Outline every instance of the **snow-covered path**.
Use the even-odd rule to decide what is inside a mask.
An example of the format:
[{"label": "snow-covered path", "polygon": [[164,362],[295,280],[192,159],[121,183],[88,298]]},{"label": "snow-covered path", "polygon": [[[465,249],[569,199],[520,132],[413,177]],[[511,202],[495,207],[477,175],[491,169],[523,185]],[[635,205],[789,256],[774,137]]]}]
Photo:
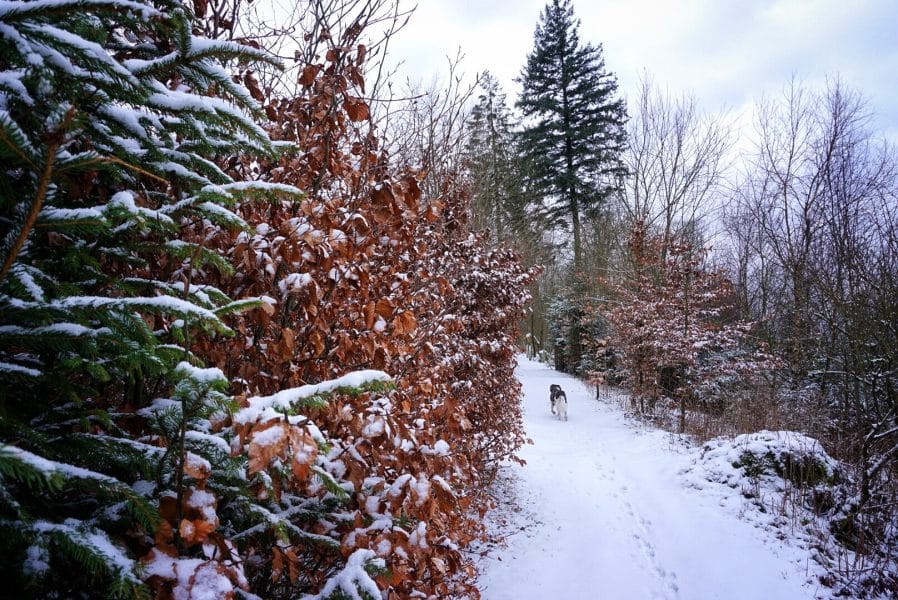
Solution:
[{"label": "snow-covered path", "polygon": [[[508,546],[493,548],[480,562],[482,573],[479,584],[484,600],[569,599],[797,600],[815,597],[816,588],[795,549],[779,543],[770,532],[759,529],[724,507],[719,497],[685,487],[680,472],[694,456],[670,434],[632,426],[609,401],[596,401],[592,391],[573,379],[520,356],[518,374],[524,386],[525,426],[534,443],[520,451],[526,467],[508,466],[501,474],[496,487],[512,503],[495,511],[493,527],[506,536]],[[548,411],[548,390],[551,383],[563,385],[569,400],[569,422],[559,422]]]}]

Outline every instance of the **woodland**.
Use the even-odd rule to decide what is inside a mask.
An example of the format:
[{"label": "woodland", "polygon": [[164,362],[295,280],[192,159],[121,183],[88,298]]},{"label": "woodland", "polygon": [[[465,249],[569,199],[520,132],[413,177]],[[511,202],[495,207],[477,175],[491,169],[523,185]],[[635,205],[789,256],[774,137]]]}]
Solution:
[{"label": "woodland", "polygon": [[8,0],[0,3],[0,561],[4,589],[15,597],[402,599],[480,597],[469,547],[482,536],[495,471],[526,443],[514,357],[521,351],[596,385],[625,388],[633,416],[699,440],[763,430],[792,430],[814,437],[845,467],[842,477],[818,487],[812,464],[786,464],[790,477],[810,491],[793,497],[826,517],[852,564],[830,555],[834,579],[856,596],[898,591],[898,154],[872,127],[862,93],[833,78],[823,90],[785,81],[782,96],[760,100],[750,142],[737,146],[733,122],[701,113],[693,97],[675,97],[645,80],[640,96],[624,99],[598,45],[581,41],[571,1],[551,0],[539,16],[532,53],[521,57],[520,93],[514,107],[488,72],[467,84],[454,60],[443,84],[401,86],[391,68],[390,41],[415,14],[395,0],[305,0],[277,15],[264,0]]}]

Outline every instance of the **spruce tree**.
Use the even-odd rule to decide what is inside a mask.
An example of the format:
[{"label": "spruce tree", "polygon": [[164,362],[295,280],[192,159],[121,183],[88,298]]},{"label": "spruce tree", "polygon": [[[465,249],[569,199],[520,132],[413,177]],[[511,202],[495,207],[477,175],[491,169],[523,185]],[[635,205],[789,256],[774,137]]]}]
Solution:
[{"label": "spruce tree", "polygon": [[[138,561],[153,545],[168,548],[161,576],[173,577],[178,553],[196,552],[198,536],[183,520],[180,532],[161,527],[167,505],[186,520],[185,506],[202,491],[237,493],[247,485],[223,438],[213,435],[210,422],[228,410],[227,381],[218,369],[203,369],[189,349],[198,336],[230,333],[221,316],[259,304],[256,300],[233,301],[217,289],[193,283],[197,271],[232,268],[218,254],[180,239],[181,228],[199,222],[243,229],[243,221],[226,207],[251,194],[267,194],[270,190],[233,181],[215,164],[216,157],[247,153],[273,156],[271,143],[251,117],[259,110],[247,91],[234,83],[223,65],[229,61],[269,61],[264,53],[229,42],[212,41],[192,35],[190,11],[174,0],[13,0],[0,4],[0,557],[0,574],[9,597],[149,597],[144,581],[157,565]],[[239,568],[215,562],[204,572],[215,585],[239,581]],[[213,510],[194,524],[215,527]]]},{"label": "spruce tree", "polygon": [[620,157],[625,144],[625,104],[617,95],[617,79],[606,70],[601,45],[581,44],[578,33],[579,20],[575,19],[570,0],[554,0],[543,9],[536,31],[534,47],[518,80],[524,87],[517,103],[525,119],[525,127],[522,133],[522,152],[526,160],[529,183],[542,199],[544,213],[551,227],[569,222],[572,230],[575,270],[581,267],[582,219],[587,212],[598,208],[613,194],[620,190],[624,168]]},{"label": "spruce tree", "polygon": [[516,124],[497,79],[486,72],[480,82],[482,92],[473,108],[467,125],[468,137],[466,148],[466,158],[472,185],[472,205],[476,225],[489,228],[494,239],[499,242],[517,239],[517,235],[526,225],[526,209],[524,205],[524,190],[514,128]]}]

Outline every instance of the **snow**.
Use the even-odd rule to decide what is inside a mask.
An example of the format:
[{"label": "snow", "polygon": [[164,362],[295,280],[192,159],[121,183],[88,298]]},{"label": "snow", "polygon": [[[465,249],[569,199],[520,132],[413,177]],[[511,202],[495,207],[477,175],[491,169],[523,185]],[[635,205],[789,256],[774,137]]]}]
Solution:
[{"label": "snow", "polygon": [[90,328],[74,323],[67,323],[63,322],[44,326],[27,328],[13,325],[4,326],[0,326],[0,336],[21,337],[61,336],[76,337],[95,337],[102,334],[108,334],[112,332],[108,328],[94,329]]},{"label": "snow", "polygon": [[303,600],[321,600],[334,596],[340,592],[351,600],[362,600],[362,597],[357,590],[360,589],[372,598],[381,598],[381,593],[377,586],[364,569],[365,565],[370,562],[379,567],[383,567],[384,563],[373,551],[366,549],[359,549],[349,556],[347,563],[341,572],[330,578],[319,594],[303,596]]},{"label": "snow", "polygon": [[186,559],[173,558],[153,548],[144,566],[146,577],[158,576],[168,580],[173,579],[177,582],[172,591],[172,597],[176,600],[214,600],[220,598],[228,597],[234,593],[234,588],[227,576],[220,572],[215,562],[209,562],[194,558]]},{"label": "snow", "polygon": [[263,191],[269,193],[278,193],[293,196],[303,194],[298,188],[288,185],[276,183],[260,181],[240,181],[230,183],[210,186],[206,186],[202,191],[218,191],[223,193],[253,191]]},{"label": "snow", "polygon": [[814,464],[824,469],[829,477],[839,469],[837,462],[826,454],[817,441],[799,433],[786,431],[778,432],[762,431],[755,433],[740,435],[731,440],[724,438],[711,440],[703,445],[700,461],[685,471],[684,475],[689,484],[699,489],[709,488],[709,482],[719,483],[731,488],[737,488],[743,492],[758,485],[766,491],[782,491],[785,480],[770,473],[762,474],[758,477],[751,477],[740,464],[745,462],[744,457],[749,454],[755,460],[775,461],[782,464],[782,457],[787,456],[813,458]]},{"label": "snow", "polygon": [[185,439],[197,442],[210,444],[218,448],[218,450],[226,454],[230,454],[230,446],[227,440],[217,435],[210,434],[194,430],[187,430],[185,433]]},{"label": "snow", "polygon": [[278,444],[283,440],[286,435],[286,432],[282,426],[274,426],[263,430],[255,430],[252,435],[252,443],[258,446],[266,446]]},{"label": "snow", "polygon": [[42,288],[35,282],[34,275],[44,275],[39,271],[32,267],[20,264],[16,264],[10,270],[10,275],[16,278],[20,284],[26,289],[32,300],[39,302],[45,301],[45,297]]},{"label": "snow", "polygon": [[15,373],[15,374],[33,377],[40,377],[42,373],[38,370],[6,362],[0,361],[0,372]]},{"label": "snow", "polygon": [[104,6],[111,6],[123,10],[130,10],[141,15],[144,20],[148,20],[153,17],[160,16],[160,12],[151,6],[143,3],[129,0],[75,0],[32,0],[28,2],[0,0],[0,18],[18,15],[25,11],[32,11],[39,12],[49,8],[64,8],[68,6],[70,10],[84,10]]},{"label": "snow", "polygon": [[211,385],[217,382],[227,382],[225,375],[220,369],[215,367],[207,368],[199,368],[183,360],[176,366],[175,373],[180,375],[202,385]]},{"label": "snow", "polygon": [[383,434],[385,430],[385,421],[382,419],[369,416],[367,421],[362,431],[362,436],[369,438],[377,437],[379,435]]},{"label": "snow", "polygon": [[427,446],[426,445],[421,447],[421,453],[426,455],[447,456],[451,453],[451,449],[448,443],[443,440],[439,440],[434,443],[433,447]]},{"label": "snow", "polygon": [[34,101],[21,80],[26,74],[26,70],[7,70],[0,73],[0,88],[4,88],[18,97],[20,101],[29,106],[34,106]]},{"label": "snow", "polygon": [[173,223],[172,219],[167,215],[159,211],[137,206],[135,202],[134,196],[130,191],[119,192],[112,196],[107,206],[111,209],[116,208],[120,209],[136,217],[152,220],[157,220],[169,224]]},{"label": "snow", "polygon": [[110,298],[94,296],[73,296],[53,301],[48,304],[48,308],[67,310],[75,308],[110,309],[119,309],[129,307],[136,309],[146,309],[153,308],[158,310],[191,316],[213,322],[223,327],[215,313],[191,302],[168,296],[116,298]]},{"label": "snow", "polygon": [[187,452],[185,458],[185,471],[188,470],[192,472],[199,472],[208,476],[212,471],[211,463],[206,459],[198,455],[191,452]]},{"label": "snow", "polygon": [[206,521],[212,522],[216,522],[217,517],[215,509],[216,499],[214,495],[207,491],[193,488],[190,492],[187,501],[187,505],[200,511]]},{"label": "snow", "polygon": [[84,479],[92,479],[116,486],[121,484],[117,479],[76,466],[49,460],[20,448],[10,445],[1,445],[0,453],[9,454],[39,471],[48,477],[58,473],[66,477],[72,477]]},{"label": "snow", "polygon": [[391,377],[382,371],[376,370],[362,370],[349,373],[341,377],[316,384],[310,384],[284,390],[269,396],[253,397],[248,399],[249,406],[239,411],[234,418],[235,423],[242,424],[256,421],[260,419],[265,420],[280,418],[280,414],[273,409],[287,409],[293,404],[303,399],[330,392],[340,387],[361,387],[369,382],[391,381]]},{"label": "snow", "polygon": [[36,545],[31,545],[26,551],[26,559],[23,564],[23,569],[26,574],[31,575],[40,575],[49,570],[49,562],[50,558],[47,549]]},{"label": "snow", "polygon": [[289,274],[278,282],[278,287],[282,295],[286,295],[289,291],[301,289],[313,282],[312,277],[307,273],[292,273]]},{"label": "snow", "polygon": [[419,475],[418,479],[411,484],[416,496],[415,506],[421,506],[430,496],[431,483],[427,480],[423,474]]},{"label": "snow", "polygon": [[[593,388],[520,356],[517,374],[523,383],[525,427],[534,444],[524,447],[519,454],[528,464],[502,466],[493,492],[499,496],[499,508],[487,516],[492,538],[505,537],[506,545],[487,545],[478,561],[482,572],[478,584],[485,600],[521,600],[551,598],[590,598],[738,600],[796,600],[827,597],[828,590],[819,585],[809,552],[750,517],[739,489],[715,484],[719,491],[713,495],[690,486],[691,468],[701,461],[702,448],[695,448],[676,435],[635,425],[623,416],[616,402],[595,401]],[[569,422],[559,422],[549,412],[548,389],[553,382],[562,385],[569,401]]]},{"label": "snow", "polygon": [[[35,522],[30,526],[37,532],[61,532],[80,544],[89,548],[94,552],[102,555],[112,567],[118,570],[120,574],[129,578],[134,569],[134,562],[126,556],[125,551],[121,549],[112,542],[105,532],[86,528],[83,522],[76,519],[68,519],[63,523],[53,523],[41,520]],[[35,569],[40,567],[39,562],[33,562],[30,566]]]},{"label": "snow", "polygon": [[100,220],[104,218],[102,207],[93,207],[70,209],[58,208],[50,206],[43,206],[39,214],[41,220],[46,221],[94,220]]}]

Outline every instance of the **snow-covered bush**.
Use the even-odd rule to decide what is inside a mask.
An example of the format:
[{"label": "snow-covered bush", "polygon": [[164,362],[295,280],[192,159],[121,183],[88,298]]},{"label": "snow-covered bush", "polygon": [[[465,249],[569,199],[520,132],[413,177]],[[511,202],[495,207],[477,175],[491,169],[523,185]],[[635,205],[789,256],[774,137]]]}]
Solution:
[{"label": "snow-covered bush", "polygon": [[718,438],[704,442],[702,450],[702,463],[708,479],[742,490],[744,494],[759,497],[771,492],[781,493],[790,490],[798,490],[808,508],[819,511],[827,510],[832,507],[832,500],[824,504],[820,504],[822,497],[836,485],[845,478],[843,467],[826,453],[818,441],[796,432],[782,432],[763,431],[729,438]]},{"label": "snow-covered bush", "polygon": [[[509,251],[490,250],[464,226],[467,196],[459,183],[447,178],[438,197],[422,198],[420,169],[393,169],[377,142],[362,95],[364,51],[358,26],[350,26],[319,63],[304,66],[298,98],[266,97],[246,70],[251,62],[270,60],[260,51],[194,35],[203,29],[185,5],[167,0],[39,0],[0,2],[0,378],[0,569],[11,595],[163,597],[232,597],[249,591],[267,597],[342,597],[478,595],[460,548],[476,536],[485,505],[477,496],[487,465],[511,455],[524,440],[514,372],[514,329],[526,302],[530,277]],[[283,157],[254,121],[264,107]],[[237,61],[250,91],[234,84],[227,66]]]},{"label": "snow-covered bush", "polygon": [[893,547],[888,542],[895,539],[895,519],[883,528],[881,522],[857,511],[859,498],[857,478],[850,466],[831,457],[815,439],[793,431],[761,431],[732,438],[716,438],[705,442],[695,463],[682,473],[687,484],[719,496],[721,505],[729,505],[745,518],[757,522],[759,526],[785,530],[780,537],[807,547],[816,564],[812,569],[826,586],[834,589],[838,595],[865,597],[894,590],[898,579],[894,564]]},{"label": "snow-covered bush", "polygon": [[[479,500],[479,487],[497,461],[511,457],[524,440],[517,382],[513,377],[515,329],[528,299],[526,288],[533,274],[523,269],[511,251],[488,248],[464,223],[469,199],[461,182],[448,178],[440,184],[438,197],[428,197],[420,186],[424,172],[419,168],[392,168],[373,129],[362,89],[365,47],[359,43],[360,29],[350,26],[341,37],[321,42],[332,46],[304,70],[296,97],[264,99],[272,137],[290,150],[278,161],[235,161],[232,173],[304,190],[303,200],[272,203],[244,202],[235,210],[255,231],[241,232],[197,223],[190,238],[217,250],[240,268],[233,274],[197,273],[198,280],[231,294],[264,297],[263,310],[237,315],[227,322],[240,335],[225,341],[198,340],[195,351],[224,370],[250,405],[287,387],[300,388],[341,375],[348,368],[381,370],[395,377],[394,386],[341,391],[325,400],[311,396],[291,407],[287,422],[236,415],[232,427],[239,446],[249,453],[255,502],[271,515],[267,525],[242,524],[236,545],[254,558],[244,566],[253,591],[268,598],[325,593],[353,557],[372,551],[387,569],[376,574],[376,585],[394,595],[477,596],[462,548],[480,532],[479,517],[488,504]],[[296,466],[296,448],[301,448],[301,467]]]},{"label": "snow-covered bush", "polygon": [[639,403],[641,412],[652,412],[659,401],[666,398],[676,403],[678,410],[678,431],[685,432],[687,410],[713,411],[727,391],[747,384],[760,373],[771,368],[775,363],[748,334],[751,324],[736,320],[734,288],[721,271],[709,267],[706,262],[707,249],[694,247],[688,240],[677,239],[665,241],[662,236],[653,235],[646,224],[637,222],[631,230],[628,248],[632,264],[627,278],[614,286],[614,298],[603,308],[611,327],[610,346],[620,359],[622,372],[626,374],[625,384]]}]

